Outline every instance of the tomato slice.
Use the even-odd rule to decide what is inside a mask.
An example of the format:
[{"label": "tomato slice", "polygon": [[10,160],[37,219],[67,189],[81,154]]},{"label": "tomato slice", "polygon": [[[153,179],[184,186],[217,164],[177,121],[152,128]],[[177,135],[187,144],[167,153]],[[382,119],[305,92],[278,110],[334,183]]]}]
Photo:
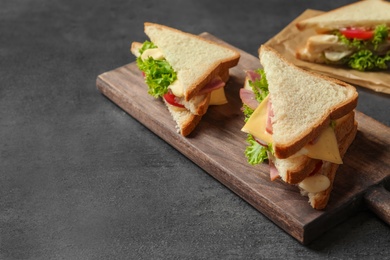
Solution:
[{"label": "tomato slice", "polygon": [[349,38],[353,38],[361,40],[367,40],[372,38],[374,34],[374,31],[370,30],[366,30],[357,28],[348,28],[344,29],[341,29],[340,31],[345,37]]},{"label": "tomato slice", "polygon": [[180,104],[176,101],[176,96],[170,92],[169,92],[165,94],[164,93],[163,97],[169,104],[177,107],[184,108],[184,105]]}]

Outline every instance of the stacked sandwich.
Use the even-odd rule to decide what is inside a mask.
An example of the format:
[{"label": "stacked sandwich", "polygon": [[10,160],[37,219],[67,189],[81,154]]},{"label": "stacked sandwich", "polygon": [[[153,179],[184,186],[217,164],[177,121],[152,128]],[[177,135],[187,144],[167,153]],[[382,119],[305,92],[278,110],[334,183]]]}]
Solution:
[{"label": "stacked sandwich", "polygon": [[308,195],[311,206],[316,209],[324,209],[327,205],[337,169],[346,151],[354,139],[357,131],[357,125],[353,111],[357,104],[358,95],[354,87],[343,82],[306,71],[295,66],[283,58],[274,50],[269,47],[261,46],[259,50],[260,62],[264,68],[256,71],[248,71],[245,85],[240,91],[240,96],[243,102],[243,109],[246,123],[241,130],[248,134],[248,144],[245,153],[249,163],[254,164],[262,163],[267,159],[270,166],[270,175],[272,180],[280,178],[287,183],[297,185],[303,195]]},{"label": "stacked sandwich", "polygon": [[224,91],[224,87],[229,78],[229,69],[238,63],[240,56],[238,52],[226,46],[210,41],[198,36],[187,33],[162,25],[150,23],[145,23],[145,32],[151,41],[146,41],[143,43],[133,42],[131,46],[131,51],[137,58],[137,64],[139,68],[143,73],[146,82],[148,86],[148,93],[156,98],[162,98],[176,123],[177,129],[184,137],[191,133],[207,110],[210,105],[221,105],[227,102]]},{"label": "stacked sandwich", "polygon": [[338,65],[343,65],[360,71],[373,70],[386,70],[390,68],[390,3],[386,1],[376,0],[367,0],[354,3],[299,22],[296,25],[299,30],[313,29],[318,33],[309,37],[304,47],[297,50],[296,57],[303,60],[311,62]]}]

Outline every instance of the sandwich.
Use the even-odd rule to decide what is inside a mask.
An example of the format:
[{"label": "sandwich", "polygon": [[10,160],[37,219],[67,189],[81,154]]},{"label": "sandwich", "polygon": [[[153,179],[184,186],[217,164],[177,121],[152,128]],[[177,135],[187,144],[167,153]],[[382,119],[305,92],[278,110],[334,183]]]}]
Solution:
[{"label": "sandwich", "polygon": [[315,31],[314,35],[308,38],[304,46],[299,48],[296,52],[296,58],[315,63],[320,63],[346,67],[361,71],[381,71],[390,69],[390,2],[379,0],[362,0],[298,22],[296,26],[300,31],[311,29]]},{"label": "sandwich", "polygon": [[247,134],[247,146],[245,152],[248,162],[253,165],[259,164],[268,161],[271,180],[280,179],[289,184],[297,186],[303,195],[308,196],[310,205],[316,209],[324,209],[327,205],[337,169],[342,162],[342,158],[354,139],[357,131],[357,124],[355,117],[354,110],[357,104],[358,94],[353,86],[338,80],[310,72],[297,67],[284,58],[272,48],[262,45],[259,49],[260,62],[263,68],[253,71],[247,71],[245,84],[240,90],[240,97],[243,103],[242,109],[245,123],[241,130]]},{"label": "sandwich", "polygon": [[190,134],[202,118],[210,105],[221,105],[227,103],[224,88],[229,78],[229,68],[234,67],[238,63],[240,55],[237,51],[229,47],[195,35],[162,25],[151,23],[144,23],[144,31],[151,41],[139,42],[132,42],[130,51],[136,56],[137,67],[141,70],[148,88],[148,93],[155,98],[161,98],[167,107],[176,124],[176,128],[181,135],[186,136]]}]

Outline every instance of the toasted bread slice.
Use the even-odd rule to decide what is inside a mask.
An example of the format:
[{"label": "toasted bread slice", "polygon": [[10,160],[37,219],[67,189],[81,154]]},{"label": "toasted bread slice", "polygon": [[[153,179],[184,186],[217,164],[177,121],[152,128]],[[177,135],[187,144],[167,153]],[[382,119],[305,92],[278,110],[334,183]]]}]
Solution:
[{"label": "toasted bread slice", "polygon": [[344,28],[349,26],[356,27],[372,27],[381,24],[390,25],[390,2],[379,0],[364,0],[366,1],[361,1],[341,7],[314,17],[303,20],[297,23],[296,25],[299,30],[303,30],[307,28],[315,28],[319,32],[324,32],[336,29]]},{"label": "toasted bread slice", "polygon": [[[282,180],[290,184],[296,184],[300,182],[306,178],[309,174],[313,172],[317,164],[320,160],[310,158],[305,155],[298,156],[293,156],[286,159],[282,159],[274,158],[273,162],[275,166],[278,170],[280,176]],[[338,144],[341,144],[343,139],[353,130],[355,120],[354,117],[354,110],[345,116],[335,121],[334,131]]]},{"label": "toasted bread slice", "polygon": [[358,94],[356,90],[353,86],[341,81],[307,71],[297,67],[283,57],[272,48],[262,45],[259,50],[259,57],[267,78],[269,91],[274,115],[271,119],[273,130],[273,147],[276,158],[285,159],[299,151],[305,145],[316,138],[329,124],[332,119],[338,119],[352,111],[357,105]]},{"label": "toasted bread slice", "polygon": [[151,23],[145,23],[145,32],[153,43],[162,50],[166,59],[175,71],[184,88],[184,97],[187,102],[194,97],[209,81],[228,69],[236,65],[239,61],[240,55],[237,51],[224,45],[208,40],[199,36],[187,33],[162,25]]}]

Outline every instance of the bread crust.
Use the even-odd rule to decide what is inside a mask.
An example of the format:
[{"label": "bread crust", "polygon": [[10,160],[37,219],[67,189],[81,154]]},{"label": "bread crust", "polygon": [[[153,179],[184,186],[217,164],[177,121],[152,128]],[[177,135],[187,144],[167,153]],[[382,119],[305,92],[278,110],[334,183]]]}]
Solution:
[{"label": "bread crust", "polygon": [[[328,203],[333,186],[337,170],[338,170],[339,166],[340,165],[331,163],[329,170],[323,175],[327,176],[330,181],[330,186],[325,190],[321,192],[313,194],[308,194],[310,204],[314,209],[321,210],[325,209]],[[357,131],[357,122],[355,121],[352,129],[340,142],[339,148],[341,157],[343,157],[355,138]]]},{"label": "bread crust", "polygon": [[331,82],[343,87],[348,88],[354,94],[348,99],[333,108],[328,114],[324,114],[319,123],[312,128],[308,129],[304,132],[297,138],[293,140],[286,144],[274,144],[274,150],[276,158],[284,159],[289,157],[297,152],[308,143],[318,137],[321,132],[329,125],[331,120],[337,119],[347,114],[354,109],[357,105],[358,98],[358,94],[356,90],[353,86],[342,81],[319,74],[314,73],[310,71],[305,70],[296,66],[291,62],[287,60],[279,53],[270,47],[263,45],[261,45],[259,49],[259,54],[265,51],[273,52],[278,58],[282,60],[290,66],[295,67],[297,70],[302,71],[314,77],[323,79]]},{"label": "bread crust", "polygon": [[293,184],[297,184],[307,177],[308,176],[313,172],[316,166],[316,165],[321,161],[317,159],[313,159],[303,155],[300,159],[301,163],[300,163],[299,167],[298,167],[294,169],[289,169],[286,174],[286,179],[284,180],[286,183]]},{"label": "bread crust", "polygon": [[[283,180],[287,183],[292,184],[297,184],[305,179],[315,168],[317,164],[321,160],[310,158],[304,155],[289,159],[297,163],[295,168],[291,168],[287,170]],[[342,118],[336,121],[336,125],[334,130],[337,142],[339,146],[343,144],[343,140],[353,129],[355,120],[354,117],[354,110]],[[277,164],[275,161],[274,163],[276,166]]]},{"label": "bread crust", "polygon": [[183,136],[187,136],[191,133],[201,120],[202,116],[193,114],[189,111],[188,110],[178,111],[171,105],[166,102],[164,98],[163,100],[175,122],[179,133]]},{"label": "bread crust", "polygon": [[[358,1],[329,11],[314,17],[303,20],[296,23],[296,27],[301,31],[310,28],[315,28],[318,33],[322,33],[333,30],[349,26],[360,27],[366,27],[375,26],[379,24],[383,24],[390,25],[390,19],[388,15],[390,11],[390,2],[380,0],[372,1],[364,0],[366,1]],[[376,14],[380,11],[382,15]],[[376,15],[371,16],[373,12]],[[345,14],[346,17],[342,16]],[[339,18],[343,17],[343,19]]]},{"label": "bread crust", "polygon": [[183,136],[187,136],[193,131],[200,121],[202,117],[203,116],[193,115],[191,113],[191,115],[187,121],[183,124],[180,127],[180,134]]},{"label": "bread crust", "polygon": [[[194,96],[191,100],[187,101],[182,97],[181,103],[185,106],[186,110],[178,111],[172,106],[163,99],[167,107],[175,122],[179,133],[184,136],[188,136],[192,132],[208,109],[210,101],[211,94],[209,93],[199,96]],[[130,50],[137,58],[139,55],[139,50],[143,43],[137,42],[132,42]],[[229,72],[229,68],[224,68],[219,71],[219,75],[226,84],[230,76]]]}]

